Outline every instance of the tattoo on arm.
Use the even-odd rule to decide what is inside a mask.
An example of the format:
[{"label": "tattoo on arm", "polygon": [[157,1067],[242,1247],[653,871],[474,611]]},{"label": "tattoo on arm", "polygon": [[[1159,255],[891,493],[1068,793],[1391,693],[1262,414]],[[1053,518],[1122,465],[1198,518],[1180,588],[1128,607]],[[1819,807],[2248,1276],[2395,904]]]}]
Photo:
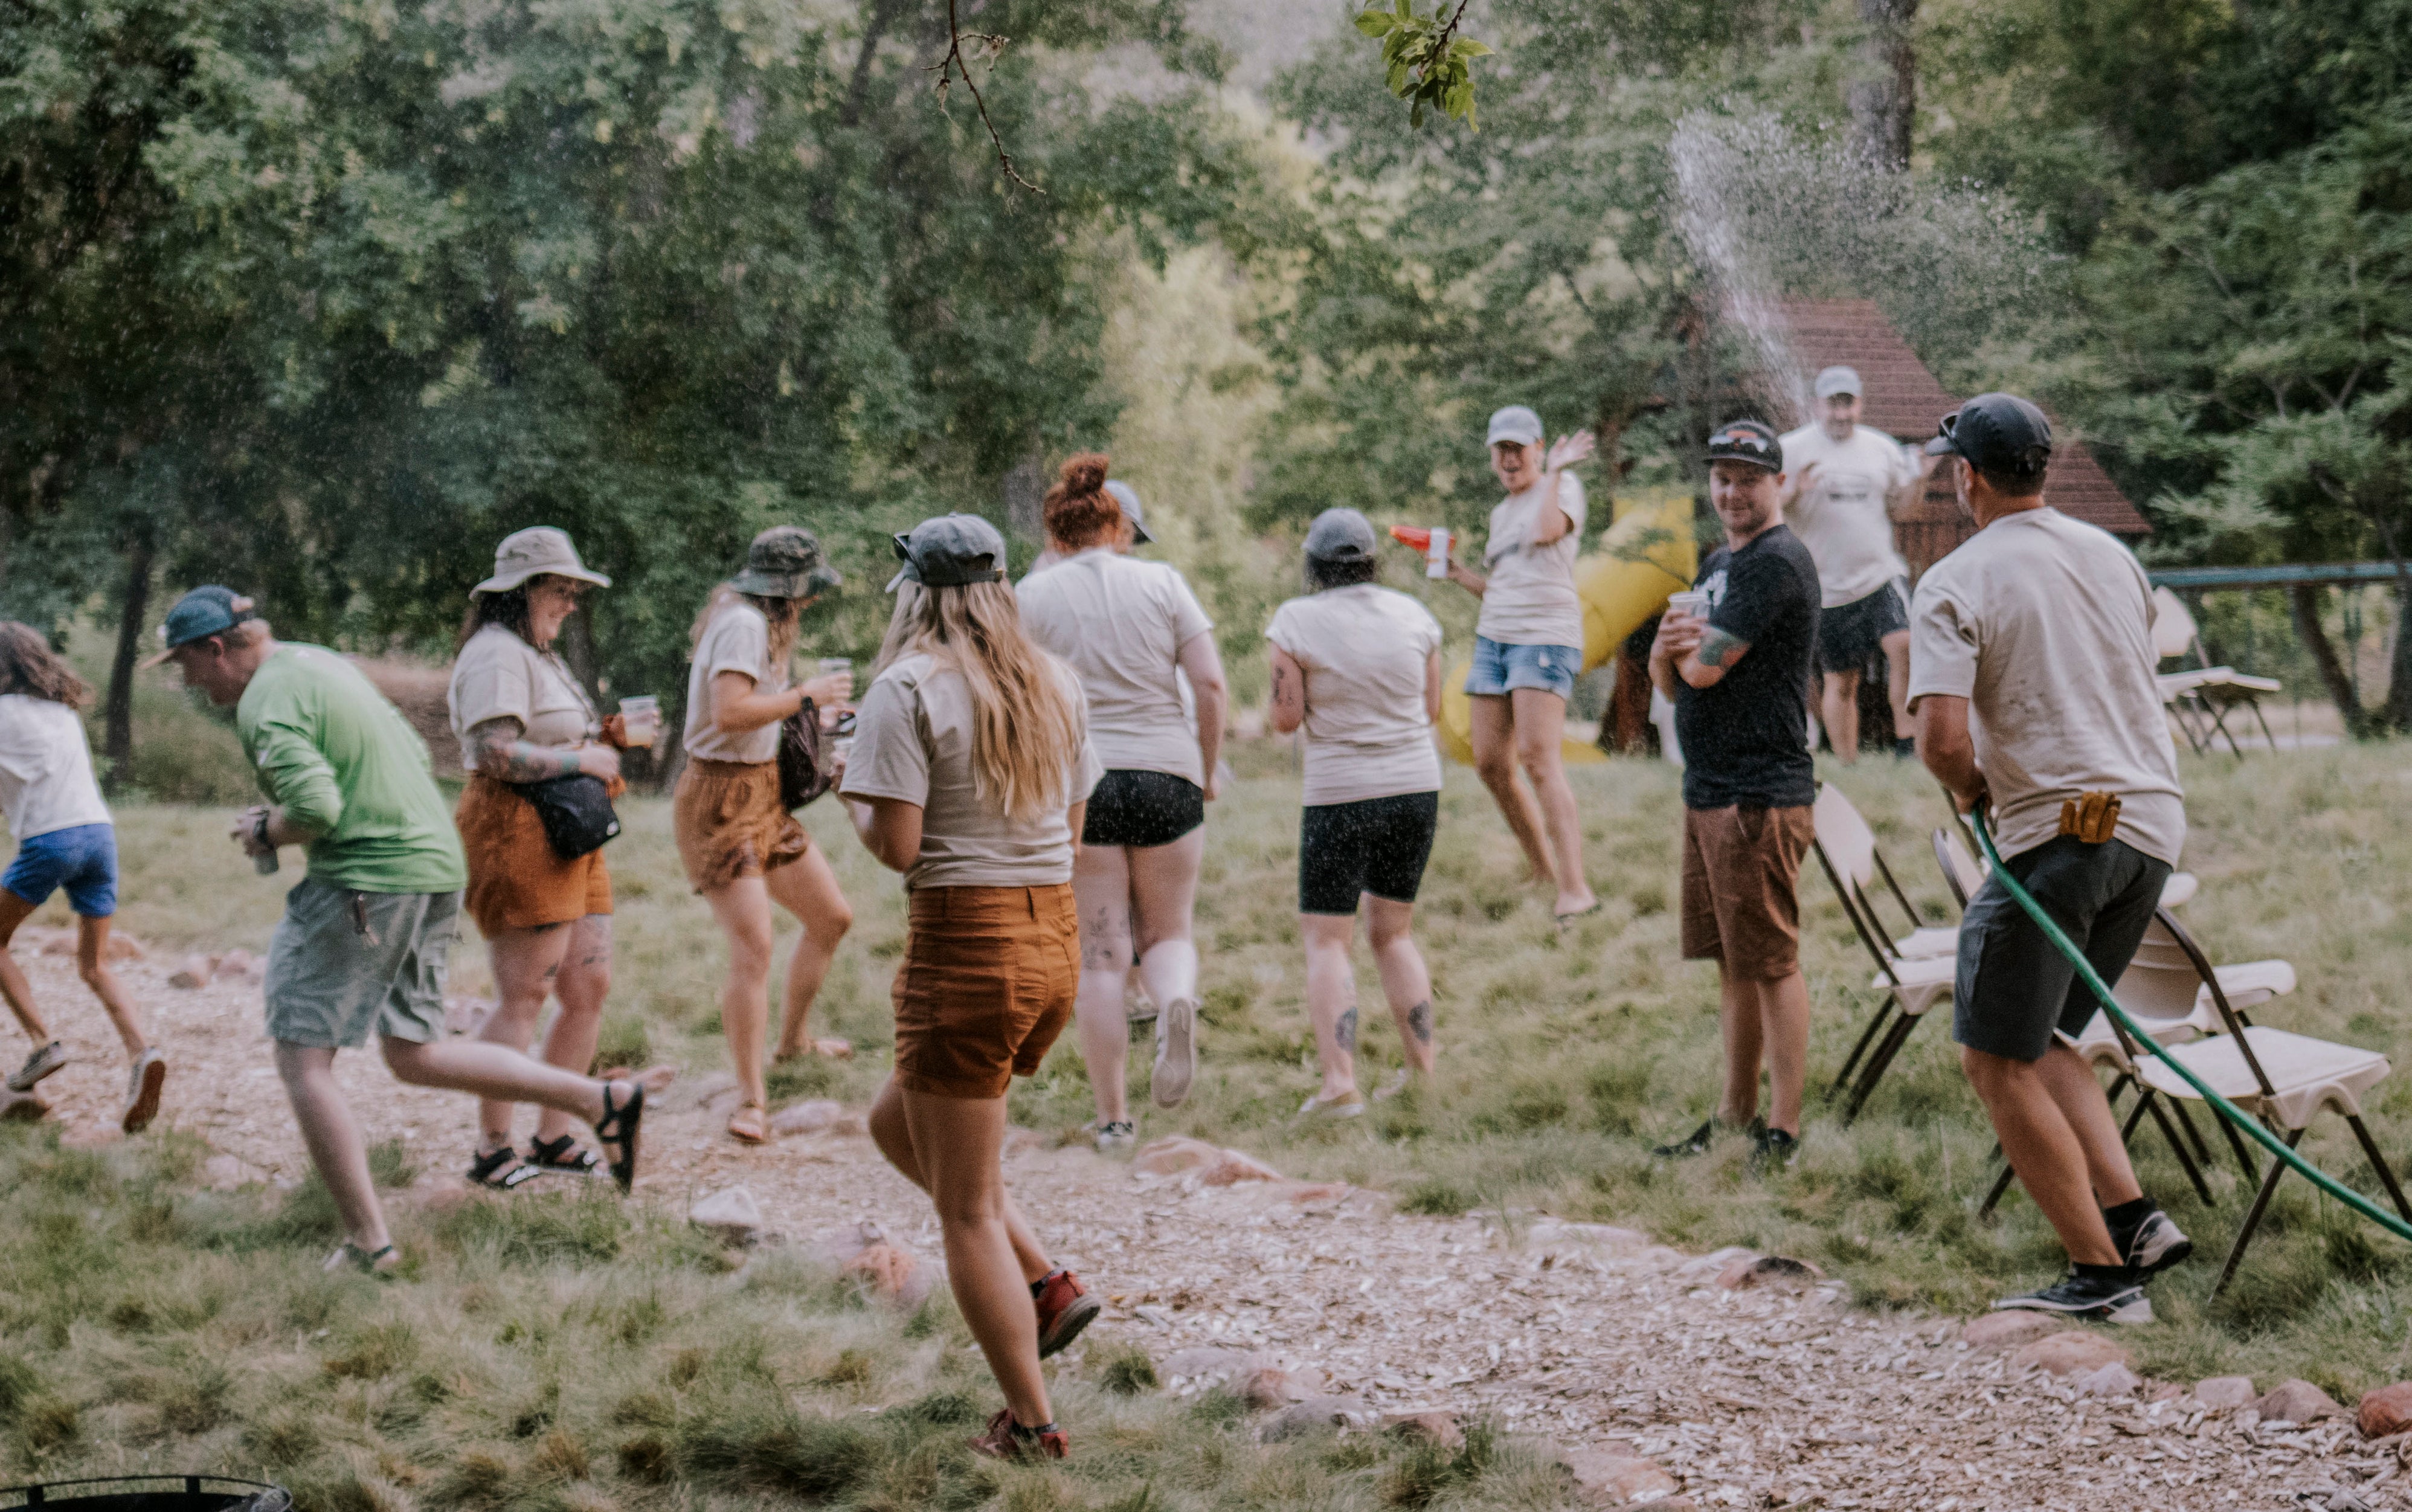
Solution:
[{"label": "tattoo on arm", "polygon": [[1408,1028],[1419,1043],[1428,1045],[1433,1042],[1433,1012],[1430,1000],[1420,1002],[1409,1010],[1407,1017]]},{"label": "tattoo on arm", "polygon": [[1335,1043],[1342,1051],[1353,1054],[1356,1049],[1358,1037],[1359,1011],[1353,1005],[1342,1014],[1336,1023],[1334,1033]]},{"label": "tattoo on arm", "polygon": [[1725,668],[1739,660],[1749,649],[1749,643],[1723,630],[1712,626],[1706,629],[1696,653],[1699,665],[1706,668]]},{"label": "tattoo on arm", "polygon": [[575,748],[538,746],[521,738],[524,729],[518,719],[506,716],[483,721],[470,729],[471,749],[478,773],[507,783],[533,783],[580,771],[579,756]]}]

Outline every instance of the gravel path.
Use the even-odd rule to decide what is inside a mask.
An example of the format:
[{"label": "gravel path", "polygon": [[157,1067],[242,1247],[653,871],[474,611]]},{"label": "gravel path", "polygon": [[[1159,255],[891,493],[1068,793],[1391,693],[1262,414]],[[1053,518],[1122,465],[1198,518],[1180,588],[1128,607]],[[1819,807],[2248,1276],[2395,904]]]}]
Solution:
[{"label": "gravel path", "polygon": [[[1603,1449],[1656,1461],[1698,1506],[1918,1509],[1921,1512],[2320,1506],[2341,1487],[2373,1508],[2412,1508],[2393,1445],[2366,1446],[2343,1417],[2289,1430],[2140,1391],[2099,1397],[1962,1342],[1962,1321],[1863,1313],[1840,1300],[1838,1284],[1783,1277],[1736,1290],[1720,1284],[1738,1255],[1688,1256],[1622,1230],[1537,1219],[1516,1224],[1398,1215],[1377,1193],[1262,1179],[1210,1185],[1199,1169],[1159,1176],[1024,1137],[1007,1156],[1012,1186],[1044,1236],[1112,1301],[1100,1330],[1139,1342],[1169,1370],[1176,1391],[1243,1366],[1277,1365],[1305,1387],[1357,1396],[1372,1413],[1483,1412],[1571,1449]],[[926,1202],[882,1163],[853,1120],[751,1151],[721,1138],[725,1078],[676,1087],[651,1119],[640,1195],[675,1210],[738,1183],[757,1198],[768,1226],[797,1241],[841,1241],[867,1219],[934,1262],[937,1239]],[[165,983],[172,963],[136,961],[121,968],[153,1014],[172,1067],[161,1123],[201,1134],[228,1158],[212,1162],[213,1180],[293,1180],[305,1167],[259,1032],[258,989],[240,980],[179,991]],[[76,1062],[41,1089],[74,1139],[112,1140],[124,1079],[122,1052],[66,959],[19,951]],[[341,1057],[338,1072],[373,1138],[404,1137],[438,1186],[469,1159],[471,1109],[464,1098],[399,1086],[371,1053]]]}]

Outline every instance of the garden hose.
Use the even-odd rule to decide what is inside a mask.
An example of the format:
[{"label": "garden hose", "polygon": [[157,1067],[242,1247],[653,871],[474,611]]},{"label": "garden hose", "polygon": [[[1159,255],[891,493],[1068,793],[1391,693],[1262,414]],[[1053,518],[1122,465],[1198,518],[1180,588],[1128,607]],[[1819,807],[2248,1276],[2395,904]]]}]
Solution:
[{"label": "garden hose", "polygon": [[2412,1241],[2412,1225],[2316,1167],[2264,1125],[2220,1094],[2149,1035],[2115,1000],[2108,986],[2066,934],[2010,872],[1996,848],[1981,810],[1970,815],[1973,829],[1992,867],[1992,874],[2073,967],[2108,1014],[2135,1043],[2163,1060],[2223,1118],[2325,1192],[2398,1237]]}]

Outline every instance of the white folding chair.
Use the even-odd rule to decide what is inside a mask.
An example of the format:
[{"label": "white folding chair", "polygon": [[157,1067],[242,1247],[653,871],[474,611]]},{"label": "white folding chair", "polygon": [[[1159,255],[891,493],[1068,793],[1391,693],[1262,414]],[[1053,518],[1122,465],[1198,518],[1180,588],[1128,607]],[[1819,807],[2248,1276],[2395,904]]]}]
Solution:
[{"label": "white folding chair", "polygon": [[[1837,1094],[1860,1073],[1846,1104],[1843,1122],[1851,1123],[1917,1023],[1936,1002],[1949,998],[1956,974],[1957,927],[1923,926],[1879,852],[1872,828],[1837,787],[1822,784],[1813,811],[1817,858],[1877,971],[1871,987],[1887,994],[1864,1028],[1832,1085]],[[1879,878],[1909,923],[1907,932],[1895,937],[1884,924],[1872,895]]]},{"label": "white folding chair", "polygon": [[2193,655],[2197,667],[2156,675],[2160,696],[2197,755],[2206,754],[2215,738],[2224,738],[2240,760],[2243,753],[2234,734],[2226,725],[2226,713],[2240,704],[2251,711],[2272,750],[2276,745],[2258,698],[2284,691],[2277,680],[2242,673],[2229,667],[2211,667],[2201,646],[2197,623],[2181,599],[2165,586],[2154,589],[2155,618],[2153,632],[2155,654],[2163,661]]}]

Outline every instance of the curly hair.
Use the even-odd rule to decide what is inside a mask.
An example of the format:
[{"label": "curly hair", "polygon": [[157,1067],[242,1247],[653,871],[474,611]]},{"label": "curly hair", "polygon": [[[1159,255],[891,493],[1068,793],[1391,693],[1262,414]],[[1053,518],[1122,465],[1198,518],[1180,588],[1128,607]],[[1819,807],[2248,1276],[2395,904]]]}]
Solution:
[{"label": "curly hair", "polygon": [[1041,521],[1052,545],[1066,555],[1111,541],[1124,521],[1120,504],[1103,489],[1111,462],[1105,453],[1078,453],[1062,463],[1058,479],[1044,497]]},{"label": "curly hair", "polygon": [[91,704],[96,691],[51,650],[45,637],[32,627],[17,621],[0,622],[0,694],[22,694],[81,709]]}]

